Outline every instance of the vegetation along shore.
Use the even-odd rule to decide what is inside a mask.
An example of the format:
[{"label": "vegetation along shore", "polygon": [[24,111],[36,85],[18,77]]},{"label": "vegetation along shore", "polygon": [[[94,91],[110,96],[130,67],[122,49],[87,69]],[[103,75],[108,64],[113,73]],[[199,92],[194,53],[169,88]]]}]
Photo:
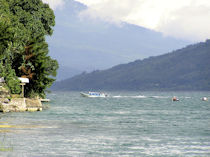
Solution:
[{"label": "vegetation along shore", "polygon": [[[48,45],[45,38],[49,35],[52,35],[53,31],[52,27],[55,25],[55,18],[53,10],[49,8],[49,4],[45,4],[40,0],[31,1],[25,0],[0,0],[0,71],[0,110],[4,112],[15,111],[25,111],[42,110],[41,98],[45,98],[46,94],[46,89],[50,87],[55,80],[56,72],[58,68],[58,63],[48,55]],[[23,78],[29,81],[26,82],[22,82]]]}]

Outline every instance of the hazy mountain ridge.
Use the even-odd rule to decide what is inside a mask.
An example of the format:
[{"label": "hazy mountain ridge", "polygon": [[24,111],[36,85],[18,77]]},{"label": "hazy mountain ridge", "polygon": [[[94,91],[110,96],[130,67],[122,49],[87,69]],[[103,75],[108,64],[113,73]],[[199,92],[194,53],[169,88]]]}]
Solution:
[{"label": "hazy mountain ridge", "polygon": [[54,33],[52,37],[48,38],[50,51],[50,55],[54,58],[58,60],[61,66],[69,67],[83,71],[91,71],[97,69],[106,69],[118,64],[127,63],[140,58],[144,58],[150,56],[155,56],[171,51],[175,49],[180,48],[190,43],[189,41],[184,41],[170,37],[166,37],[162,34],[145,28],[134,25],[123,23],[119,26],[112,24],[96,19],[92,19],[81,17],[79,14],[80,11],[85,9],[86,6],[72,0],[67,0],[62,9],[55,10],[56,20],[56,25],[54,29]]},{"label": "hazy mountain ridge", "polygon": [[77,69],[72,68],[70,67],[60,66],[57,72],[57,75],[56,80],[59,81],[67,79],[72,77],[81,73],[83,71],[81,71]]},{"label": "hazy mountain ridge", "polygon": [[150,57],[146,59],[142,60],[137,60],[133,62],[126,64],[122,64],[106,70],[96,71],[89,73],[84,73],[63,81],[55,83],[53,87],[54,90],[210,90],[210,40],[207,40],[206,42],[190,45],[184,48],[174,51],[170,53],[155,57]]}]

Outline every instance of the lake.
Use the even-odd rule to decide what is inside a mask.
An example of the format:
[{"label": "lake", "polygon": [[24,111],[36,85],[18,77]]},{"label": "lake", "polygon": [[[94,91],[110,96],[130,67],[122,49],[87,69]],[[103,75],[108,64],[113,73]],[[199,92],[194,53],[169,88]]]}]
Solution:
[{"label": "lake", "polygon": [[[0,156],[17,157],[66,157],[70,156],[77,157],[94,157],[105,156],[109,157],[120,156],[124,157],[137,156],[174,157],[178,156],[189,157],[205,157],[210,156],[210,101],[201,101],[201,97],[210,97],[210,92],[108,92],[111,97],[103,98],[85,98],[80,96],[79,92],[52,92],[47,98],[51,99],[50,105],[46,104],[46,109],[41,112],[9,113],[6,114],[0,113]],[[177,96],[181,101],[173,102],[171,100],[173,96]]]}]

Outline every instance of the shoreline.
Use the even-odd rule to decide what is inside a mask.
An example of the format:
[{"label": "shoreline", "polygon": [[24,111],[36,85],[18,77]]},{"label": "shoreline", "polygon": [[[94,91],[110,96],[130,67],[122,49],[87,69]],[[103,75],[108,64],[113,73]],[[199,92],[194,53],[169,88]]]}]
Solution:
[{"label": "shoreline", "polygon": [[43,106],[41,100],[41,99],[22,98],[13,98],[10,100],[9,100],[6,98],[0,98],[0,112],[6,113],[9,112],[21,112],[30,111],[28,112],[42,111]]},{"label": "shoreline", "polygon": [[[6,113],[9,112],[23,112],[27,111],[31,112],[38,111],[42,111],[43,106],[42,103],[42,99],[38,98],[29,98],[21,97],[21,95],[11,95],[11,94],[7,88],[5,88],[5,83],[1,83],[0,90],[0,112]],[[46,100],[50,101],[47,99],[46,99]]]}]

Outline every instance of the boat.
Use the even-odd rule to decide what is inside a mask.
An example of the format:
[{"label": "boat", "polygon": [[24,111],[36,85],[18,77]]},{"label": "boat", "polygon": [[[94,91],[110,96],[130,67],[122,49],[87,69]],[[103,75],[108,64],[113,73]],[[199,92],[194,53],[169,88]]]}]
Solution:
[{"label": "boat", "polygon": [[179,99],[178,98],[174,96],[172,99],[172,101],[179,101]]},{"label": "boat", "polygon": [[202,100],[203,101],[208,101],[208,98],[207,97],[203,97]]},{"label": "boat", "polygon": [[108,95],[104,93],[98,92],[91,92],[85,93],[81,92],[81,94],[80,92],[81,96],[86,97],[95,97],[93,98],[98,97],[107,97]]}]

